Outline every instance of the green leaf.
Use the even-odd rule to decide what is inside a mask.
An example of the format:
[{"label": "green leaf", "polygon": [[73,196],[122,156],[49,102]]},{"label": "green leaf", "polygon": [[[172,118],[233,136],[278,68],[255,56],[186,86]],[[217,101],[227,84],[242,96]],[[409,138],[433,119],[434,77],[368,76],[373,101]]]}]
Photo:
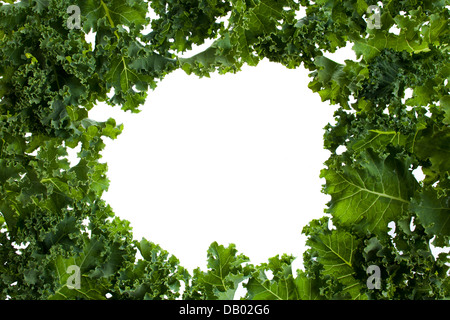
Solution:
[{"label": "green leaf", "polygon": [[355,228],[361,232],[367,231],[381,236],[388,231],[388,222],[396,221],[406,215],[411,198],[418,185],[409,169],[409,165],[406,160],[401,161],[391,156],[379,156],[369,149],[360,153],[360,157],[355,164],[339,163],[340,158],[334,159],[335,163],[328,169],[323,169],[320,176],[327,180],[323,191],[332,196],[331,200],[328,204],[329,208],[327,212],[331,213],[336,220],[336,224]]},{"label": "green leaf", "polygon": [[431,163],[430,167],[427,165],[423,167],[423,170],[427,175],[425,182],[429,183],[433,183],[447,173],[450,173],[450,128],[446,126],[439,127],[435,125],[422,131],[421,134],[417,139],[414,146],[414,150],[418,157],[423,160],[428,159]]},{"label": "green leaf", "polygon": [[215,71],[217,67],[220,70],[226,70],[231,69],[238,70],[238,64],[230,54],[230,56],[226,55],[220,54],[220,44],[219,43],[211,45],[211,47],[189,58],[179,58],[180,65],[183,70],[188,74],[193,73],[201,77],[204,76],[209,76],[209,73]]},{"label": "green leaf", "polygon": [[63,244],[67,248],[69,248],[75,244],[73,240],[75,237],[79,235],[80,231],[80,227],[77,223],[76,217],[70,216],[64,218],[60,223],[55,226],[55,230],[53,232],[49,232],[44,238],[43,242],[48,249],[57,244]]},{"label": "green leaf", "polygon": [[448,194],[439,194],[435,188],[431,187],[426,187],[420,192],[418,192],[412,201],[411,210],[415,212],[420,222],[425,228],[426,232],[431,236],[436,236],[435,244],[442,247],[449,246],[450,242],[450,198]]},{"label": "green leaf", "polygon": [[374,150],[381,151],[385,149],[387,145],[400,146],[405,146],[407,137],[399,132],[393,131],[369,130],[369,134],[365,139],[357,140],[349,145],[352,149],[352,150],[357,152],[363,150],[365,150],[369,148]]},{"label": "green leaf", "polygon": [[148,22],[146,18],[147,8],[147,3],[143,1],[138,1],[102,0],[98,1],[94,0],[82,0],[79,5],[83,16],[83,22],[82,26],[84,31],[87,33],[92,29],[94,33],[101,24],[102,19],[106,19],[110,23],[113,28],[119,25],[123,25],[130,26],[135,25],[140,27],[147,24]]},{"label": "green leaf", "polygon": [[192,298],[202,298],[210,300],[231,300],[233,299],[239,283],[247,278],[249,272],[248,267],[241,266],[246,262],[249,261],[247,257],[241,254],[237,255],[237,251],[232,243],[227,247],[217,244],[217,242],[213,242],[208,249],[208,272],[203,272],[198,269],[194,270],[194,276],[190,296]]},{"label": "green leaf", "polygon": [[[269,264],[262,264],[256,268],[256,271],[252,272],[251,276],[248,281],[244,286],[247,288],[247,298],[251,300],[295,300],[299,299],[299,294],[297,286],[292,273],[292,263],[295,258],[291,256],[283,255],[281,258],[278,256],[269,259]],[[266,271],[271,271],[273,276],[271,280],[267,276]]]},{"label": "green leaf", "polygon": [[83,196],[83,195],[82,191],[75,187],[70,188],[68,184],[64,182],[60,179],[55,177],[51,178],[45,178],[41,180],[41,183],[48,183],[52,185],[60,194],[69,196],[76,200],[81,200]]},{"label": "green leaf", "polygon": [[356,253],[361,244],[361,239],[359,239],[349,233],[342,230],[331,230],[320,228],[314,228],[310,227],[306,233],[309,237],[307,243],[313,252],[313,256],[317,257],[317,262],[323,266],[322,273],[333,277],[343,284],[342,293],[349,294],[352,300],[365,299],[364,295],[361,294],[362,284],[356,277],[357,261],[355,261]]},{"label": "green leaf", "polygon": [[444,110],[445,116],[444,122],[446,125],[450,125],[450,95],[444,95],[440,100],[440,105],[443,110]]},{"label": "green leaf", "polygon": [[348,106],[348,98],[349,92],[346,86],[347,82],[346,75],[343,70],[344,66],[330,59],[323,56],[319,56],[315,58],[315,64],[319,70],[311,74],[316,78],[308,85],[310,89],[319,93],[323,101],[329,100],[333,104],[338,103],[344,106]]},{"label": "green leaf", "polygon": [[[177,299],[183,294],[184,299],[234,299],[239,283],[244,283],[248,299],[440,299],[450,297],[448,254],[444,252],[435,257],[430,250],[430,240],[435,246],[449,247],[448,213],[450,121],[448,86],[450,71],[448,60],[449,18],[448,1],[381,1],[381,29],[369,29],[367,8],[376,2],[367,0],[317,1],[267,0],[244,1],[90,0],[6,0],[0,5],[0,299]],[[247,257],[237,253],[234,244],[226,247],[213,243],[208,251],[208,270],[196,269],[192,278],[176,258],[148,240],[134,241],[129,221],[118,219],[101,198],[108,187],[107,165],[101,161],[105,138],[115,139],[123,128],[112,119],[102,123],[88,118],[90,110],[100,101],[137,113],[151,90],[169,73],[179,68],[199,76],[239,71],[244,64],[256,66],[264,58],[290,68],[305,67],[313,78],[309,87],[325,101],[339,105],[335,115],[337,124],[327,124],[323,144],[332,154],[321,174],[326,182],[323,191],[332,197],[328,209],[335,228],[328,228],[328,217],[313,221],[305,228],[310,248],[304,254],[304,271],[292,272],[292,257],[279,255],[258,266],[249,265]],[[383,286],[380,291],[366,288],[366,267],[373,264],[382,268]],[[334,61],[327,56],[348,44],[352,46],[359,60]],[[81,7],[82,30],[72,29],[65,23],[71,16],[66,10],[71,4]],[[70,267],[79,267],[80,286],[72,289]],[[80,148],[76,165],[68,161],[67,148]],[[418,184],[411,172],[420,166],[427,177]],[[212,45],[192,57],[188,51],[211,40]],[[95,46],[87,42],[86,34],[95,33]],[[390,221],[395,221],[395,235],[388,233]],[[406,89],[412,89],[413,95],[404,102]],[[307,16],[297,18],[300,8]],[[348,147],[339,156],[338,147]]]},{"label": "green leaf", "polygon": [[[97,279],[92,277],[89,273],[98,266],[101,260],[99,258],[101,253],[104,249],[104,244],[100,241],[95,239],[89,240],[85,239],[83,252],[68,258],[59,255],[54,262],[54,267],[58,289],[47,299],[54,300],[69,300],[76,299],[103,300],[107,298],[105,296],[108,292],[108,282],[104,279]],[[68,267],[72,267],[75,270],[79,270],[79,278],[77,279],[77,274]],[[79,281],[79,287],[76,286],[77,281]]]},{"label": "green leaf", "polygon": [[431,45],[440,46],[441,40],[444,36],[448,36],[449,32],[448,11],[446,11],[447,18],[444,14],[436,13],[429,15],[428,19],[429,23],[421,28],[421,32],[425,41]]},{"label": "green leaf", "polygon": [[319,279],[312,278],[307,276],[305,272],[298,271],[297,276],[294,281],[297,288],[298,296],[298,300],[323,300],[324,298],[320,293],[320,288],[321,288]]},{"label": "green leaf", "polygon": [[398,35],[391,33],[388,29],[391,25],[390,21],[391,17],[389,13],[386,12],[381,15],[382,29],[370,31],[368,38],[358,39],[352,47],[358,58],[363,56],[364,60],[368,62],[377,56],[385,49],[393,49],[399,52],[404,51],[416,54],[430,51],[430,46],[437,44],[436,40],[441,34],[444,22],[440,19],[445,19],[442,15],[438,15],[432,20],[439,20],[439,22],[432,23],[432,29],[434,32],[434,37],[430,35],[429,29],[426,26],[423,30],[428,36],[422,37],[418,29],[418,25],[427,21],[427,17],[423,13],[420,7],[416,10],[412,10],[409,16],[396,15],[393,20],[400,31]]},{"label": "green leaf", "polygon": [[128,299],[162,300],[163,299],[174,299],[178,297],[180,293],[181,281],[188,281],[189,275],[186,270],[178,265],[179,261],[173,256],[169,256],[168,252],[162,249],[157,245],[143,238],[140,242],[135,243],[144,260],[139,259],[136,264],[131,264],[127,269],[120,271],[120,282],[118,285],[118,289],[122,295]]}]

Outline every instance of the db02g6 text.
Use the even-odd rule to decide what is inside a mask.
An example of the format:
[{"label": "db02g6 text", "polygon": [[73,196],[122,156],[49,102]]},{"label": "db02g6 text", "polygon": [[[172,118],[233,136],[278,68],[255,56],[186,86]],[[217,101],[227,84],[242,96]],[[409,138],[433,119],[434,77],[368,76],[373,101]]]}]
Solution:
[{"label": "db02g6 text", "polygon": [[247,305],[244,304],[240,305],[224,305],[223,308],[223,314],[226,315],[232,314],[235,315],[265,315],[269,314],[269,306],[267,305]]}]

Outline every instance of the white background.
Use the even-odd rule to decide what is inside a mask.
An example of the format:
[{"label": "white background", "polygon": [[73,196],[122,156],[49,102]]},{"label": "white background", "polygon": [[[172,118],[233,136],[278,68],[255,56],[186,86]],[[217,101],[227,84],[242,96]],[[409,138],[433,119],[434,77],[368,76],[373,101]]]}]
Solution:
[{"label": "white background", "polygon": [[[300,268],[306,239],[300,231],[312,219],[322,217],[329,197],[320,192],[324,181],[318,175],[330,153],[323,149],[323,127],[329,122],[333,123],[333,113],[336,107],[322,102],[319,95],[308,88],[309,72],[302,67],[290,70],[278,64],[264,60],[256,67],[245,66],[240,73],[222,75],[212,74],[210,78],[199,78],[179,70],[168,75],[149,96],[140,114],[132,114],[104,105],[97,105],[89,114],[90,118],[103,121],[111,116],[124,125],[123,133],[114,141],[107,139],[102,161],[107,162],[109,167],[110,189],[103,197],[112,207],[118,216],[130,221],[136,239],[145,238],[160,245],[178,258],[190,272],[197,267],[206,270],[206,250],[214,240],[223,245],[235,243],[238,251],[249,257],[252,263],[258,264],[277,254],[287,253],[298,257],[293,268]],[[340,56],[348,58],[351,53],[348,48],[334,56]]]}]

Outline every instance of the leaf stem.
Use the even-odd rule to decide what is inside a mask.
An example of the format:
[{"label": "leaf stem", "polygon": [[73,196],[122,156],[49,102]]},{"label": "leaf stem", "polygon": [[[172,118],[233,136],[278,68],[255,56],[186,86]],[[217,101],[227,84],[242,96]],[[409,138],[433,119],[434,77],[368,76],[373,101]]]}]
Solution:
[{"label": "leaf stem", "polygon": [[[101,4],[105,11],[106,17],[107,17],[110,24],[112,28],[115,28],[115,26],[114,22],[111,17],[110,12],[108,8],[104,2],[105,1],[101,0]],[[120,38],[116,30],[114,33],[118,39]]]}]

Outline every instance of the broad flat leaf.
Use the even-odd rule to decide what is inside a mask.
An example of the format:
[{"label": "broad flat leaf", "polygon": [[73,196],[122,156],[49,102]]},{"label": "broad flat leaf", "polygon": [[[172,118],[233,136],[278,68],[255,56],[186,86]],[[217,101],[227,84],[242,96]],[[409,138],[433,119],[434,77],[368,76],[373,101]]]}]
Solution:
[{"label": "broad flat leaf", "polygon": [[297,5],[291,1],[285,1],[262,0],[251,2],[240,2],[232,3],[233,7],[229,20],[230,24],[234,26],[222,32],[219,39],[203,52],[189,58],[179,58],[181,67],[189,74],[193,73],[200,76],[206,76],[217,69],[221,73],[238,71],[244,62],[255,67],[261,59],[260,52],[255,48],[264,37],[268,37],[277,32],[281,21],[288,21],[293,22]]},{"label": "broad flat leaf", "polygon": [[440,100],[440,107],[444,110],[445,114],[444,124],[450,125],[450,95],[444,95]]},{"label": "broad flat leaf", "polygon": [[[253,272],[247,283],[243,285],[247,288],[247,294],[246,298],[253,300],[297,300],[299,297],[296,284],[293,277],[291,264],[294,259],[293,257],[285,255],[282,257],[277,256],[269,259],[269,263],[260,265],[255,272]],[[271,271],[273,275],[272,279],[269,280],[266,274],[267,269]]]},{"label": "broad flat leaf", "polygon": [[359,140],[355,141],[348,146],[352,148],[352,150],[357,152],[365,149],[370,148],[374,150],[385,150],[386,146],[390,144],[394,146],[404,146],[406,143],[407,137],[399,132],[393,131],[369,130],[368,136],[364,139]]},{"label": "broad flat leaf", "polygon": [[[361,293],[362,287],[361,282],[353,277],[356,275],[354,267],[356,251],[361,244],[361,240],[342,230],[326,230],[323,232],[313,232],[308,239],[307,243],[316,254],[318,262],[324,266],[323,274],[332,276],[344,285],[343,293],[348,293],[354,300],[366,298]],[[310,294],[315,294],[311,292]]]},{"label": "broad flat leaf", "polygon": [[[74,255],[73,257],[65,258],[61,255],[57,257],[54,263],[56,278],[59,287],[54,294],[49,297],[50,300],[61,300],[84,299],[101,300],[106,299],[105,295],[108,291],[108,282],[104,279],[97,279],[90,276],[89,272],[96,268],[100,262],[100,254],[104,249],[104,245],[101,241],[93,239],[90,241],[85,238],[85,246],[83,252]],[[80,287],[78,288],[74,287],[71,276],[76,275],[68,267],[73,266],[80,269],[79,278]]]},{"label": "broad flat leaf", "polygon": [[427,176],[425,181],[431,183],[444,176],[446,172],[450,174],[450,128],[445,125],[441,127],[435,126],[423,130],[421,136],[416,140],[414,150],[418,157],[423,160],[427,159],[431,162],[431,166],[424,166],[423,169]]},{"label": "broad flat leaf", "polygon": [[329,100],[331,104],[340,104],[343,108],[348,109],[349,107],[349,96],[356,93],[361,89],[364,82],[368,77],[368,69],[364,64],[350,60],[345,60],[345,64],[338,63],[324,56],[317,56],[314,60],[314,64],[318,69],[310,74],[315,79],[309,83],[308,87],[315,92],[318,92],[321,97],[322,101]]},{"label": "broad flat leaf", "polygon": [[357,57],[363,56],[366,61],[373,59],[373,58],[381,53],[381,50],[385,48],[385,40],[383,43],[382,39],[378,40],[379,39],[375,39],[375,36],[371,36],[371,38],[367,39],[362,39],[358,41],[356,41],[352,48],[354,50]]},{"label": "broad flat leaf", "polygon": [[320,290],[319,281],[320,280],[308,277],[303,271],[299,271],[295,280],[295,284],[297,288],[298,296],[298,300],[322,300],[325,298],[320,295]]},{"label": "broad flat leaf", "polygon": [[148,23],[146,16],[148,6],[146,2],[142,1],[98,0],[82,0],[79,4],[83,18],[82,23],[83,30],[88,33],[92,28],[94,32],[97,31],[97,27],[101,20],[102,19],[107,19],[110,24],[114,27],[121,25],[130,26],[134,24],[140,26],[144,25]]},{"label": "broad flat leaf", "polygon": [[254,2],[254,8],[249,8],[241,18],[242,24],[233,29],[233,32],[231,38],[232,43],[236,45],[237,49],[242,60],[248,64],[254,66],[258,63],[261,58],[257,57],[253,51],[253,44],[258,41],[258,37],[275,31],[277,26],[277,20],[286,19],[289,13],[282,8],[288,5],[287,1],[260,0],[262,1]]},{"label": "broad flat leaf", "polygon": [[225,54],[230,51],[229,37],[225,36],[224,39],[219,40],[214,43],[207,49],[189,58],[179,58],[181,68],[188,74],[194,73],[199,76],[209,76],[209,73],[215,71],[216,68],[223,71],[234,69],[234,70],[238,70],[241,63],[238,63],[232,54]]},{"label": "broad flat leaf", "polygon": [[73,300],[77,299],[88,300],[106,300],[105,294],[108,293],[107,283],[101,284],[101,282],[96,279],[92,279],[81,276],[81,287],[77,288],[71,283],[71,279],[68,278],[75,275],[68,267],[76,265],[77,261],[68,259],[64,261],[59,257],[56,266],[57,264],[58,275],[61,285],[57,291],[52,295],[48,297],[48,300]]},{"label": "broad flat leaf", "polygon": [[76,187],[70,187],[67,183],[62,181],[61,179],[56,177],[51,177],[53,178],[45,178],[41,180],[41,183],[48,183],[57,189],[55,191],[63,195],[66,195],[72,197],[72,198],[77,200],[81,200],[83,196],[83,192]]},{"label": "broad flat leaf", "polygon": [[104,71],[103,77],[107,84],[107,89],[114,88],[114,94],[110,101],[111,103],[121,105],[123,110],[130,110],[136,113],[139,105],[143,104],[147,95],[147,89],[155,89],[157,79],[161,78],[169,72],[174,70],[177,66],[175,60],[156,53],[136,40],[136,39],[120,26],[115,33],[117,38],[108,31],[102,36],[97,35],[98,40],[96,46],[96,54],[114,52],[108,59],[103,59],[99,63]]},{"label": "broad flat leaf", "polygon": [[347,106],[348,94],[348,89],[345,87],[348,82],[346,75],[343,71],[344,65],[338,63],[324,56],[315,57],[315,64],[318,68],[318,71],[314,73],[315,79],[308,85],[310,89],[319,93],[323,101],[330,100],[331,104],[339,103],[344,106]]},{"label": "broad flat leaf", "polygon": [[233,245],[231,245],[227,248],[214,242],[210,247],[208,251],[208,267],[210,270],[206,275],[205,273],[204,281],[209,284],[214,284],[212,290],[215,296],[220,300],[226,300],[233,299],[239,283],[247,277],[246,273],[242,267],[242,263],[249,261],[249,259],[243,255],[236,255],[237,251]]},{"label": "broad flat leaf", "polygon": [[[392,33],[387,30],[385,25],[381,30],[374,30],[369,33],[369,37],[365,39],[358,39],[354,44],[353,49],[358,57],[363,56],[365,61],[369,61],[379,54],[384,49],[393,49],[399,52],[404,51],[416,54],[423,52],[430,52],[430,46],[439,45],[440,41],[448,31],[448,19],[442,14],[432,14],[428,17],[423,13],[423,9],[420,7],[416,10],[411,10],[409,16],[397,15],[392,19],[396,26],[400,31],[398,35]],[[387,23],[388,28],[391,25],[390,20],[391,18],[389,13],[384,13],[381,18],[382,20],[382,25]],[[417,26],[426,22],[429,24],[423,26],[421,31]]]},{"label": "broad flat leaf", "polygon": [[439,45],[441,41],[440,42],[440,38],[444,36],[449,34],[449,30],[448,11],[446,11],[447,17],[443,14],[437,14],[437,13],[429,15],[429,23],[421,28],[421,32],[425,41],[432,45]]},{"label": "broad flat leaf", "polygon": [[450,238],[450,198],[448,194],[438,195],[438,193],[433,187],[426,187],[423,191],[419,192],[412,201],[411,210],[417,214],[420,222],[425,228],[426,232],[431,236],[436,235],[437,241],[435,239],[435,244],[442,246],[448,246]]},{"label": "broad flat leaf", "polygon": [[327,212],[331,213],[337,220],[337,224],[341,224],[350,227],[354,227],[363,232],[367,231],[380,235],[385,235],[388,230],[388,222],[397,220],[407,213],[411,197],[418,185],[413,175],[408,169],[408,163],[396,159],[392,156],[380,156],[369,150],[361,153],[355,164],[349,165],[342,165],[336,160],[337,164],[328,169],[323,169],[320,176],[326,179],[324,192],[331,195],[332,199],[328,204],[329,208]]},{"label": "broad flat leaf", "polygon": [[203,272],[198,269],[194,270],[194,285],[193,290],[199,290],[204,297],[205,298],[211,300],[228,300],[233,299],[239,283],[248,277],[248,272],[247,268],[242,266],[242,264],[248,261],[248,258],[243,255],[238,255],[234,245],[230,244],[227,248],[219,244],[215,242],[210,245],[208,252],[208,272]]}]

